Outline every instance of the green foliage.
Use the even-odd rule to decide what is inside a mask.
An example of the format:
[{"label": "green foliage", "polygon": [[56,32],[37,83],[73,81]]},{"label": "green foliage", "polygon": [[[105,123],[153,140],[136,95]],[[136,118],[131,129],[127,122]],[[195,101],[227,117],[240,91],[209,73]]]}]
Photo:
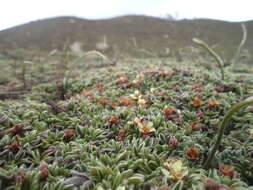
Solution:
[{"label": "green foliage", "polygon": [[[232,115],[228,128],[221,132],[224,133],[219,149],[212,160],[212,169],[203,168],[203,162],[207,160],[209,150],[212,148],[213,137],[217,134],[220,121],[224,118],[231,105],[253,95],[253,78],[247,75],[243,78],[227,72],[227,81],[221,82],[212,71],[200,70],[193,66],[176,66],[172,63],[162,63],[157,60],[139,60],[133,68],[126,65],[112,71],[102,70],[91,78],[79,79],[69,78],[63,81],[66,88],[64,101],[59,98],[59,87],[54,83],[39,85],[23,100],[1,101],[0,106],[1,119],[0,126],[0,189],[42,189],[46,190],[57,189],[75,190],[80,189],[113,189],[117,190],[155,189],[165,186],[175,190],[203,190],[206,179],[211,179],[219,185],[228,186],[233,190],[252,189],[252,156],[252,108],[242,109]],[[233,167],[236,175],[228,176],[219,167],[225,164]]]}]

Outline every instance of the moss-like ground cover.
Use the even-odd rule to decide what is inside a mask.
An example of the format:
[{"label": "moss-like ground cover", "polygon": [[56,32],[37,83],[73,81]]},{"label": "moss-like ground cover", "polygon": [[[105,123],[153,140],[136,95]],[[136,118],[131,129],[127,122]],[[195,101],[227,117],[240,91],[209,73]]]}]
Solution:
[{"label": "moss-like ground cover", "polygon": [[36,87],[24,100],[0,101],[0,189],[45,190],[66,189],[126,190],[130,189],[175,190],[240,190],[253,189],[253,107],[249,106],[241,109],[233,116],[226,130],[221,144],[212,161],[210,169],[204,169],[203,165],[215,140],[221,120],[231,106],[253,95],[253,80],[251,75],[238,75],[227,71],[225,81],[221,81],[218,73],[214,70],[206,70],[191,66],[174,66],[168,63],[160,64],[158,69],[155,61],[147,63],[143,61],[139,66],[118,70],[112,68],[106,71],[101,71],[89,79],[71,79]]}]

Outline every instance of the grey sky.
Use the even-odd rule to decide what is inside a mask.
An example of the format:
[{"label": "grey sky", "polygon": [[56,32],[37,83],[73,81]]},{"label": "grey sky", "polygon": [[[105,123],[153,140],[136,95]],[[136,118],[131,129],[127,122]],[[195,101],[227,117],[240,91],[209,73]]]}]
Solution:
[{"label": "grey sky", "polygon": [[156,16],[164,16],[167,14],[176,15],[180,18],[208,18],[232,21],[244,21],[253,19],[253,13],[252,9],[253,5],[253,0],[174,0],[39,0],[4,0],[1,2],[0,17],[0,30],[24,23],[44,18],[67,15],[68,16],[74,16],[91,19],[114,17],[115,16],[129,14],[142,14]]}]

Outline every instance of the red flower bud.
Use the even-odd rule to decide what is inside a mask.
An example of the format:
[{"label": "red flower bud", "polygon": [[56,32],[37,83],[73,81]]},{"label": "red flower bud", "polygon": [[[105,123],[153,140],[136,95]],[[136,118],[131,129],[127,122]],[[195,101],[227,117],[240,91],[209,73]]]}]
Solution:
[{"label": "red flower bud", "polygon": [[192,122],[190,125],[193,131],[197,131],[201,130],[204,126],[203,124],[195,122]]},{"label": "red flower bud", "polygon": [[109,125],[107,126],[111,126],[110,127],[114,125],[118,125],[120,123],[120,119],[116,116],[114,116],[116,115],[112,116],[109,120],[107,124]]},{"label": "red flower bud", "polygon": [[253,113],[253,107],[252,105],[249,109],[250,112]]},{"label": "red flower bud", "polygon": [[199,156],[199,150],[196,148],[188,148],[186,151],[186,156],[188,160],[193,161],[197,160]]},{"label": "red flower bud", "polygon": [[197,108],[201,106],[202,102],[202,100],[197,96],[195,96],[192,101],[193,102],[191,102],[193,106]]},{"label": "red flower bud", "polygon": [[15,180],[16,184],[23,184],[26,178],[24,170],[20,170],[15,177]]},{"label": "red flower bud", "polygon": [[24,131],[23,126],[19,125],[17,125],[9,129],[7,133],[13,136],[14,136],[23,132]]},{"label": "red flower bud", "polygon": [[40,179],[45,180],[48,178],[49,173],[48,168],[48,164],[44,163],[41,163],[39,167],[40,175]]},{"label": "red flower bud", "polygon": [[228,165],[221,165],[219,168],[220,173],[224,175],[225,176],[229,176],[227,177],[234,178],[232,177],[236,176],[236,172],[234,166]]},{"label": "red flower bud", "polygon": [[171,137],[168,143],[168,146],[174,148],[176,148],[178,145],[179,144],[176,138],[177,137]]},{"label": "red flower bud", "polygon": [[64,132],[64,137],[63,137],[65,141],[68,141],[72,139],[76,134],[74,129],[66,129]]},{"label": "red flower bud", "polygon": [[201,111],[199,112],[197,112],[196,115],[198,118],[203,118],[205,115],[205,113]]},{"label": "red flower bud", "polygon": [[217,189],[219,186],[213,179],[209,178],[207,178],[204,182],[204,184],[205,190],[217,190]]}]

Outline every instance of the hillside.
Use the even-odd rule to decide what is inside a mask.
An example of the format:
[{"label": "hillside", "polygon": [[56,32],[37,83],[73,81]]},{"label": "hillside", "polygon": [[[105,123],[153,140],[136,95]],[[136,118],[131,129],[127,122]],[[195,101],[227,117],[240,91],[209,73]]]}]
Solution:
[{"label": "hillside", "polygon": [[[116,49],[129,54],[134,54],[134,49],[144,49],[157,54],[162,54],[168,47],[172,53],[177,49],[182,47],[193,46],[192,38],[197,37],[207,41],[211,45],[217,44],[218,51],[226,48],[226,51],[234,52],[242,37],[242,31],[240,23],[234,23],[221,21],[200,19],[196,20],[191,20],[171,21],[152,17],[140,16],[124,16],[115,18],[102,20],[89,20],[72,17],[62,17],[40,20],[11,28],[0,32],[0,49],[17,47],[30,49],[33,48],[50,51],[56,48],[61,50],[67,41],[71,44],[77,41],[81,43],[83,51],[98,49],[98,45],[105,41],[108,46],[104,52],[110,54]],[[249,21],[245,23],[248,31],[248,38],[246,44],[246,48],[253,48],[253,21]]]}]

